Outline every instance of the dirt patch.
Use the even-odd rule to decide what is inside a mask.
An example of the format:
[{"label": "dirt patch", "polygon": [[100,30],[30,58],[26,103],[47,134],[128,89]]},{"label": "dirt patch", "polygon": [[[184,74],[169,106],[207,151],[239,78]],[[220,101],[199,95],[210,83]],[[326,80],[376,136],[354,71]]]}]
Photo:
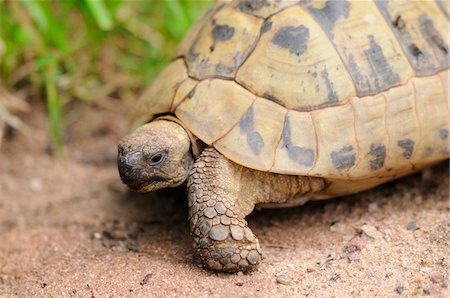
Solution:
[{"label": "dirt patch", "polygon": [[193,256],[186,219],[187,211],[183,190],[171,190],[149,195],[130,194],[119,180],[115,164],[117,140],[126,133],[129,124],[124,119],[121,110],[96,109],[83,112],[83,117],[65,132],[65,161],[59,162],[52,156],[42,109],[37,106],[27,118],[27,123],[32,129],[33,135],[11,134],[2,146],[0,161],[0,296],[37,297],[133,297],[194,296],[199,297],[222,296],[320,296],[353,297],[411,295],[448,296],[450,255],[449,187],[448,166],[445,162],[423,175],[417,174],[357,195],[339,199],[312,203],[297,208],[255,211],[249,218],[250,226],[260,240],[267,257],[258,271],[247,275],[216,274],[200,268]]}]

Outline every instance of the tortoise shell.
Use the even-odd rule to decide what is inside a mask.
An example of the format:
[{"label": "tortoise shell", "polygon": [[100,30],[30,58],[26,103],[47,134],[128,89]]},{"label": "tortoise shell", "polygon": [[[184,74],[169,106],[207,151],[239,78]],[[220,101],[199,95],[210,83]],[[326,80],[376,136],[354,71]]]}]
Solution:
[{"label": "tortoise shell", "polygon": [[219,151],[232,161],[250,168],[277,173],[326,177],[333,180],[368,180],[373,185],[444,159],[449,157],[448,142],[449,120],[448,83],[449,54],[447,45],[449,33],[449,10],[441,1],[314,1],[243,0],[239,1],[220,1],[193,27],[179,47],[174,59],[160,74],[139,100],[135,110],[135,116],[150,119],[158,114],[172,113],[196,136]]}]

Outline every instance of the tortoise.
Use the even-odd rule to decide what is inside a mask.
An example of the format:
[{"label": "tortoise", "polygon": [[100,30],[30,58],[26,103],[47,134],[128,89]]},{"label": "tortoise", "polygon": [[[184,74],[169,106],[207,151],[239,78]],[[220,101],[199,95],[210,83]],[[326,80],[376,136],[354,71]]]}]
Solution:
[{"label": "tortoise", "polygon": [[173,59],[138,100],[132,113],[140,127],[120,141],[118,148],[118,167],[122,181],[135,191],[148,192],[163,188],[185,185],[187,189],[190,228],[196,254],[207,268],[220,271],[233,272],[254,270],[264,258],[258,240],[248,226],[245,218],[255,207],[281,207],[301,205],[308,201],[325,199],[356,193],[419,170],[449,158],[448,44],[449,10],[441,1],[314,1],[242,0],[238,1],[218,1],[189,32],[181,43]]}]

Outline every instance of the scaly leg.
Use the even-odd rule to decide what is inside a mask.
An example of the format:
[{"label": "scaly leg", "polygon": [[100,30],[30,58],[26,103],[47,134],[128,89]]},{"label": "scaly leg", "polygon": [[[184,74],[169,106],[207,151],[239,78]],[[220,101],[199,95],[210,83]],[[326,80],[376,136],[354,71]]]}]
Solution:
[{"label": "scaly leg", "polygon": [[194,248],[201,259],[210,269],[230,272],[247,271],[255,269],[263,258],[258,239],[253,234],[244,218],[253,210],[256,203],[283,203],[302,195],[321,190],[326,186],[323,178],[283,175],[258,171],[246,168],[230,161],[213,148],[206,148],[195,163],[188,180],[188,199],[190,227],[194,242]]}]

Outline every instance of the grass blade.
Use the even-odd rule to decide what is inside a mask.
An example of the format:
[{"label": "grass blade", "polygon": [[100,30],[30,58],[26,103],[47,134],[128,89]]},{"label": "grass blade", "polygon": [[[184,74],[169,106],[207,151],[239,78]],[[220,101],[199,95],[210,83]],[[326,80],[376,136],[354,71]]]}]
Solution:
[{"label": "grass blade", "polygon": [[50,60],[46,67],[44,69],[45,88],[47,100],[47,106],[48,114],[50,121],[50,131],[54,142],[57,155],[62,156],[61,118],[61,107],[56,85],[57,81],[57,64],[55,59],[49,58]]},{"label": "grass blade", "polygon": [[111,29],[113,29],[112,28],[114,24],[112,17],[103,0],[85,0],[85,2],[91,13],[95,19],[99,27],[103,30],[107,31]]}]

